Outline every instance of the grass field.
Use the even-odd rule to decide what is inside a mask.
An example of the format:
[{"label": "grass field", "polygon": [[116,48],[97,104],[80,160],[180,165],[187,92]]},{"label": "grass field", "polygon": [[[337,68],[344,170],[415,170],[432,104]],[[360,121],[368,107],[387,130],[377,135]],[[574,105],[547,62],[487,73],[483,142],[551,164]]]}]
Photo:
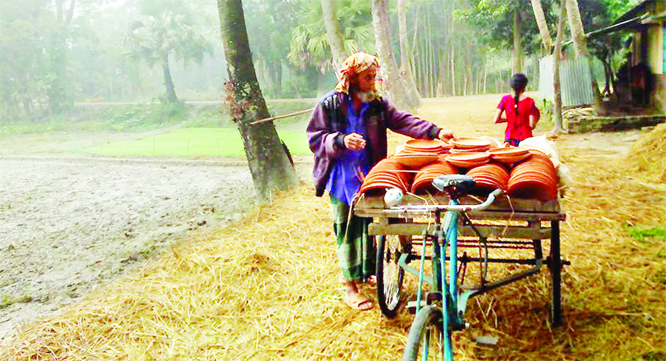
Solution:
[{"label": "grass field", "polygon": [[[82,149],[86,153],[99,156],[118,157],[172,157],[183,158],[200,157],[204,158],[213,157],[227,157],[236,158],[245,156],[242,139],[237,129],[231,128],[181,128],[169,132],[136,139],[127,139],[112,141]],[[280,137],[285,143],[293,155],[310,155],[306,138],[305,131],[283,130],[278,132]]]}]

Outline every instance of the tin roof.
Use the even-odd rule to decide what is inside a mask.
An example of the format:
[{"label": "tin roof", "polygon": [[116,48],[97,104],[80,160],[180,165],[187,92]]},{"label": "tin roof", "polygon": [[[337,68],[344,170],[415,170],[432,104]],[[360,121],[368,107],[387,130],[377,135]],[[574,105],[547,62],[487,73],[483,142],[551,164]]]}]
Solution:
[{"label": "tin roof", "polygon": [[656,10],[656,2],[664,0],[644,0],[644,1],[630,10],[626,13],[619,17],[613,24],[614,25],[628,21],[628,20],[636,18],[646,14],[654,14]]}]

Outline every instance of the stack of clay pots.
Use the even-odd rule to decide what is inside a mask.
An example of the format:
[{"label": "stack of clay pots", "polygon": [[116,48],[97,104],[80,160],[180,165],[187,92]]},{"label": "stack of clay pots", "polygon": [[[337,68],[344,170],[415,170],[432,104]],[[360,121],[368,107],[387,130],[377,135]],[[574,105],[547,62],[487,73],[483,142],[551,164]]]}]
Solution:
[{"label": "stack of clay pots", "polygon": [[456,138],[447,143],[437,140],[410,140],[405,143],[403,151],[377,164],[366,176],[360,192],[382,193],[389,188],[397,188],[403,191],[418,194],[438,192],[432,185],[433,179],[439,175],[456,174],[466,174],[476,180],[476,193],[486,193],[498,188],[507,192],[510,196],[518,198],[532,198],[544,201],[549,201],[557,198],[557,174],[551,160],[546,154],[536,150],[513,147],[499,147],[500,142],[490,137],[482,138]]},{"label": "stack of clay pots", "polygon": [[475,180],[477,189],[482,192],[487,191],[489,192],[499,188],[505,191],[507,190],[509,178],[509,173],[503,164],[495,162],[492,162],[475,167],[469,170],[466,174]]},{"label": "stack of clay pots", "polygon": [[507,190],[509,195],[518,198],[531,198],[538,199],[542,201],[548,201],[556,199],[558,194],[557,181],[557,174],[553,163],[547,155],[537,150],[530,149],[529,152],[531,156],[527,159],[515,165],[511,171]]},{"label": "stack of clay pots", "polygon": [[415,177],[410,191],[415,194],[432,193],[438,192],[432,185],[432,180],[439,175],[458,174],[461,172],[457,168],[449,163],[446,159],[446,155],[440,155],[436,161],[420,169]]},{"label": "stack of clay pots", "polygon": [[405,193],[410,189],[413,175],[406,166],[393,159],[384,159],[373,167],[364,179],[359,192],[362,193],[374,193],[382,191],[388,188],[397,188],[401,190]]},{"label": "stack of clay pots", "polygon": [[403,151],[394,155],[392,158],[407,167],[414,170],[419,169],[437,160],[437,157],[441,154],[447,153],[451,146],[440,140],[413,139],[406,142]]}]

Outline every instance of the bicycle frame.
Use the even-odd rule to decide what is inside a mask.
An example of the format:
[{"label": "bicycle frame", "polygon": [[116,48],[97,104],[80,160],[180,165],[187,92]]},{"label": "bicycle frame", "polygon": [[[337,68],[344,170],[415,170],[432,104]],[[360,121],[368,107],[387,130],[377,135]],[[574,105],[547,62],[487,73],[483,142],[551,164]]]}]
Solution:
[{"label": "bicycle frame", "polygon": [[[404,355],[404,360],[422,359],[424,349],[427,354],[428,343],[433,342],[432,333],[439,334],[435,327],[443,331],[441,335],[453,341],[451,333],[465,328],[465,315],[470,298],[538,273],[543,266],[548,265],[551,273],[552,302],[550,311],[552,326],[561,324],[560,268],[569,262],[561,260],[559,249],[559,222],[565,219],[557,204],[537,204],[528,200],[512,200],[508,197],[500,199],[496,204],[492,204],[501,191],[495,189],[482,204],[476,198],[446,187],[458,179],[444,179],[451,182],[437,189],[448,194],[448,200],[441,197],[426,199],[416,196],[407,196],[397,205],[390,204],[378,197],[371,198],[355,211],[360,215],[379,219],[369,227],[369,233],[376,236],[390,235],[412,237],[421,235],[423,238],[411,239],[409,245],[390,253],[381,252],[382,257],[397,256],[388,261],[397,266],[402,274],[409,273],[418,277],[418,292],[407,307],[413,312],[416,307],[416,317],[410,331]],[[492,264],[514,264],[521,265],[518,272],[501,275],[488,267]],[[467,282],[468,265],[479,263],[480,282]],[[542,247],[542,239],[551,239],[550,255],[546,260]],[[454,344],[439,337],[440,352]],[[517,250],[509,256],[494,251],[502,249]],[[468,255],[467,248],[478,249],[478,255]],[[449,360],[453,352],[446,351],[441,355]],[[413,263],[420,259],[420,267]],[[525,252],[534,252],[527,258]],[[433,286],[423,286],[424,281]],[[550,222],[550,227],[544,225],[546,221]]]},{"label": "bicycle frame", "polygon": [[[460,215],[465,216],[465,212],[477,208],[484,208],[494,201],[500,190],[492,193],[483,204],[476,206],[464,206],[453,196],[446,207],[425,208],[421,210],[434,213],[435,229],[433,235],[423,234],[423,239],[419,270],[409,267],[407,263],[409,254],[403,254],[398,261],[398,265],[407,271],[419,277],[416,312],[420,311],[422,303],[421,297],[423,293],[423,282],[429,283],[433,289],[429,294],[428,305],[431,300],[429,295],[436,295],[435,299],[441,298],[443,314],[442,321],[442,332],[449,332],[453,330],[460,330],[464,328],[464,311],[466,307],[466,302],[470,295],[466,294],[460,299],[458,291],[457,276],[458,227]],[[431,258],[433,267],[431,278],[425,275],[426,252],[428,240],[432,242],[432,254]],[[445,360],[453,360],[452,347],[450,337],[442,337],[444,342]],[[448,258],[449,262],[448,273],[446,267],[447,255],[447,246],[450,250]],[[446,211],[444,216],[442,221],[442,211]]]}]

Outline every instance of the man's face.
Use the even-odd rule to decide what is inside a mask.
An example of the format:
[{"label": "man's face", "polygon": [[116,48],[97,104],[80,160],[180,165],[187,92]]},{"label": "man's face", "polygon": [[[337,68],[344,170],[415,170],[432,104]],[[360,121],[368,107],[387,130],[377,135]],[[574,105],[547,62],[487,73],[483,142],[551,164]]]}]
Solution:
[{"label": "man's face", "polygon": [[359,73],[355,75],[353,84],[356,91],[365,93],[374,91],[374,86],[376,75],[376,69],[370,68]]}]

